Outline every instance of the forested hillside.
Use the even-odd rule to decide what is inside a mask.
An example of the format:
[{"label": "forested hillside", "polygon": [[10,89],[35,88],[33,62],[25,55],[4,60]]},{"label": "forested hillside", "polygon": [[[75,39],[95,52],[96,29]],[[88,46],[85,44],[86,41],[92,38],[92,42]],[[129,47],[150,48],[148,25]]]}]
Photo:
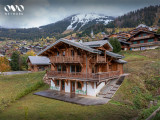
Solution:
[{"label": "forested hillside", "polygon": [[[130,12],[122,16],[118,17],[113,21],[109,23],[106,27],[112,28],[116,27],[123,28],[130,28],[135,27],[142,23],[148,25],[146,26],[160,25],[160,18],[159,20],[160,15],[158,18],[156,15],[158,13],[158,9],[160,9],[160,5],[156,5],[158,6],[151,6],[140,9],[139,9],[135,11]],[[158,19],[158,23],[156,23],[156,19]]]}]

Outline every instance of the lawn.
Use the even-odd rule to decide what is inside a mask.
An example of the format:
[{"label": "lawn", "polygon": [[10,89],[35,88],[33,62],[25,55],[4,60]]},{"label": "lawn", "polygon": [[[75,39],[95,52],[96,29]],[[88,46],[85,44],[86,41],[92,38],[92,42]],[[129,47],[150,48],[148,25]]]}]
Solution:
[{"label": "lawn", "polygon": [[[89,119],[96,120],[101,120],[105,119],[110,120],[123,119],[128,119],[132,118],[137,115],[137,114],[136,110],[134,110],[125,106],[117,104],[109,103],[104,105],[92,106],[83,106],[69,103],[52,99],[50,99],[34,95],[32,93],[24,97],[13,104],[6,110],[1,114],[0,113],[0,118],[3,118],[3,120],[25,120],[23,119],[32,120],[51,120],[58,119],[65,120],[63,119],[76,120],[91,120]],[[41,88],[41,90],[47,88],[43,87],[45,88]]]},{"label": "lawn", "polygon": [[37,73],[32,73],[17,75],[0,76],[0,111],[4,110],[6,106],[7,107],[11,102],[13,102],[17,99],[21,98],[22,97],[26,94],[31,90],[34,89],[41,84],[43,76],[44,76],[44,72],[41,72]]},{"label": "lawn", "polygon": [[[30,90],[28,95],[23,95],[24,97],[15,101],[7,106],[5,110],[0,113],[0,120],[47,120],[62,119],[62,120],[66,119],[73,120],[77,119],[96,120],[102,119],[113,120],[126,120],[134,118],[144,119],[148,117],[151,113],[153,111],[157,108],[157,106],[147,110],[147,107],[150,101],[151,100],[155,100],[159,94],[157,94],[157,89],[160,88],[160,72],[160,56],[159,50],[149,50],[151,51],[135,52],[123,52],[121,53],[127,57],[124,59],[130,61],[124,66],[125,72],[130,73],[129,77],[126,77],[120,88],[110,102],[104,105],[92,106],[84,106],[78,105],[56,100],[33,95],[34,92],[50,88],[48,86],[44,85],[38,89],[39,90],[34,91],[35,89]],[[44,73],[33,73],[25,75],[7,76],[0,78],[0,91],[0,95],[7,99],[11,99],[13,95],[15,97],[23,91],[29,88],[34,84],[42,80]],[[151,55],[152,51],[154,52],[154,55]]]}]

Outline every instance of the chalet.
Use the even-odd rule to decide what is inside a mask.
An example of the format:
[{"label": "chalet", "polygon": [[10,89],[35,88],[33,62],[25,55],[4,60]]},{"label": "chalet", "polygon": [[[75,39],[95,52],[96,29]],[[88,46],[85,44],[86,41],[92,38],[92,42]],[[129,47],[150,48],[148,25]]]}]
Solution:
[{"label": "chalet", "polygon": [[38,53],[39,56],[45,56],[49,58],[51,62],[51,67],[50,71],[47,71],[44,77],[45,82],[51,85],[51,89],[58,91],[71,93],[76,94],[87,95],[92,96],[96,96],[105,85],[108,81],[118,78],[123,74],[123,64],[127,62],[123,60],[120,60],[124,57],[122,56],[111,52],[113,48],[107,40],[94,41],[90,42],[76,42],[72,40],[62,39],[60,39],[45,49]]},{"label": "chalet", "polygon": [[140,31],[130,37],[127,41],[127,42],[131,43],[130,48],[130,50],[137,51],[137,50],[141,50],[154,49],[160,46],[160,35],[156,34],[155,32],[147,31]]},{"label": "chalet", "polygon": [[50,68],[50,59],[44,56],[29,56],[27,60],[28,66],[28,70],[33,72],[42,71],[46,70]]}]

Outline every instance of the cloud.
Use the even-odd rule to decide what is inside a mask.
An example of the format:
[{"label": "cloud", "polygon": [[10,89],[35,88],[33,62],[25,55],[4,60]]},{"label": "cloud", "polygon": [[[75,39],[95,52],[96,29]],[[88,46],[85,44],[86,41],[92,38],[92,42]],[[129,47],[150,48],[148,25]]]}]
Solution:
[{"label": "cloud", "polygon": [[[8,27],[12,28],[17,27],[22,27],[20,28],[27,27],[36,27],[47,24],[52,23],[53,23],[66,17],[73,14],[80,13],[100,13],[111,16],[119,16],[130,11],[138,9],[146,6],[159,4],[159,0],[0,0],[0,14],[1,12],[0,19],[0,26]],[[24,15],[22,16],[5,16],[3,12],[4,12],[3,7],[8,4],[21,4],[25,6]]]}]

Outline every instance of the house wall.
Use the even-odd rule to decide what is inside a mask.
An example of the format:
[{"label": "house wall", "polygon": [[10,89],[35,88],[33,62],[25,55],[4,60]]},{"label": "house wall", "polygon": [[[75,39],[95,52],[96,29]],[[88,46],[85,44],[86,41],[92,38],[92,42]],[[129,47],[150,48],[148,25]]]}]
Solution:
[{"label": "house wall", "polygon": [[[77,86],[77,82],[75,82],[75,94],[84,95],[92,96],[96,96],[105,85],[105,82],[100,83],[100,86],[99,84],[97,88],[96,86],[96,82],[95,81],[92,87],[91,82],[83,82],[84,85],[83,85],[82,89],[78,89]],[[51,85],[50,89],[58,91],[61,91],[61,87],[60,89],[61,83],[61,79],[59,85],[60,86],[55,86],[55,84],[51,79]],[[70,93],[71,88],[70,84],[71,85],[69,81],[68,82],[68,86],[66,82],[65,83],[65,92]],[[87,87],[86,85],[87,83]]]},{"label": "house wall", "polygon": [[[58,91],[60,91],[60,84],[59,86],[55,86],[55,84],[51,79],[51,84],[50,89]],[[60,83],[61,85],[61,80]]]}]

